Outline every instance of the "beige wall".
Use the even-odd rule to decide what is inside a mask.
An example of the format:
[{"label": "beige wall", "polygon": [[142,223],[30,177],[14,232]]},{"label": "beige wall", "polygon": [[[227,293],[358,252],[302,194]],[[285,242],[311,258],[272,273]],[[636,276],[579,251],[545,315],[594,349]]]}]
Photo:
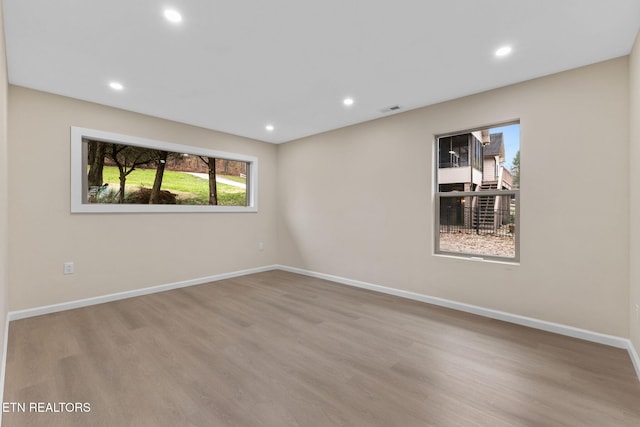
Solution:
[{"label": "beige wall", "polygon": [[[41,92],[9,86],[9,192],[10,296],[10,310],[18,310],[225,273],[276,263],[276,205],[275,182],[276,146],[269,144]],[[259,213],[110,214],[70,214],[70,129],[72,125],[129,135],[256,156],[259,160]],[[76,274],[62,275],[64,261],[74,261]],[[258,252],[258,242],[265,242],[265,252]]]},{"label": "beige wall", "polygon": [[630,161],[631,168],[630,185],[631,220],[630,225],[630,258],[631,262],[630,285],[630,337],[637,351],[640,355],[640,321],[636,312],[636,305],[640,305],[640,225],[638,221],[640,217],[640,170],[638,166],[640,162],[640,33],[639,31],[630,58]]},{"label": "beige wall", "polygon": [[[279,232],[281,264],[499,310],[622,337],[629,335],[629,236],[629,168],[626,158],[629,136],[629,63],[625,57],[299,140],[278,146]],[[522,193],[521,265],[507,265],[433,256],[433,135],[513,120],[521,119]],[[607,172],[606,180],[584,174],[595,165],[603,165]],[[385,174],[390,160],[402,166],[403,174]]]},{"label": "beige wall", "polygon": [[0,346],[4,341],[5,326],[8,307],[9,260],[8,255],[8,156],[7,131],[7,109],[8,85],[7,80],[6,57],[4,33],[4,23],[2,5],[0,2]]}]

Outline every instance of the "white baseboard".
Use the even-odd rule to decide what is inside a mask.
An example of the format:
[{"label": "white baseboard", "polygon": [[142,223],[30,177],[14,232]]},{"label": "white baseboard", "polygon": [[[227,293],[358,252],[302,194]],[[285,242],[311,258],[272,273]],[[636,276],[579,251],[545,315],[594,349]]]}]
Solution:
[{"label": "white baseboard", "polygon": [[624,349],[629,349],[630,340],[620,337],[600,333],[537,319],[472,305],[397,289],[345,278],[277,264],[277,268],[286,271],[323,279],[347,285],[366,289],[427,303],[445,307],[486,317],[572,337]]},{"label": "white baseboard", "polygon": [[226,273],[178,282],[121,292],[56,304],[8,312],[8,320],[15,320],[67,310],[89,306],[144,295],[197,285],[241,276],[273,270],[277,268],[276,266],[266,266]]}]

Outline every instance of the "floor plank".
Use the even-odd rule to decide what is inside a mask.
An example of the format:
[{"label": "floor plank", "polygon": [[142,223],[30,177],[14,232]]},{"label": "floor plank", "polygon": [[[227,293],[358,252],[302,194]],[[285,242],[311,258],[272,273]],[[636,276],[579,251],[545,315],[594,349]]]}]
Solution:
[{"label": "floor plank", "polygon": [[[4,402],[27,402],[27,412],[4,412],[2,426],[426,426],[640,426],[640,385],[626,351],[443,308],[281,271],[274,271],[10,322]],[[89,402],[90,413],[29,413],[28,402]]]}]

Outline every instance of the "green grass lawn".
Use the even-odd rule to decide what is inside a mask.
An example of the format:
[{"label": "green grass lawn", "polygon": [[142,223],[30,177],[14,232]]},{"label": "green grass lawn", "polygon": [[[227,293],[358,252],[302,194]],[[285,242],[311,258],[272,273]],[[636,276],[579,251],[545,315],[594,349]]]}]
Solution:
[{"label": "green grass lawn", "polygon": [[[163,177],[162,189],[177,194],[178,204],[207,205],[209,198],[209,188],[208,179],[200,178],[183,172],[165,171]],[[225,184],[217,183],[218,204],[230,206],[246,206],[246,189]],[[155,169],[137,169],[127,176],[125,194],[135,191],[141,187],[152,188],[155,177]],[[116,166],[105,166],[103,172],[103,181],[109,184],[109,189],[115,192],[119,191],[119,172]],[[234,181],[246,183],[246,179],[238,177],[222,175],[220,176]]]}]

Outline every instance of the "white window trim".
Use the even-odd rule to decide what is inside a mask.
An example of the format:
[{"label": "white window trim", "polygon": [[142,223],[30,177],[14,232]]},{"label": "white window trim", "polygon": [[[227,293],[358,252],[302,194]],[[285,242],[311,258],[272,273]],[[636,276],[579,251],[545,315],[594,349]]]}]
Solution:
[{"label": "white window trim", "polygon": [[[71,213],[165,213],[188,212],[258,212],[258,158],[253,156],[231,153],[143,138],[78,127],[71,127]],[[83,139],[87,139],[169,151],[222,159],[248,162],[247,189],[248,206],[179,205],[108,204],[86,203],[86,178],[87,162],[86,157],[83,153]]]},{"label": "white window trim", "polygon": [[[432,152],[433,184],[432,188],[433,224],[434,235],[433,242],[433,255],[449,258],[454,258],[478,261],[497,262],[501,263],[519,265],[520,263],[520,239],[521,235],[520,212],[520,190],[501,190],[501,195],[508,194],[515,194],[516,198],[515,203],[515,253],[513,257],[505,257],[478,253],[445,251],[440,249],[440,199],[443,197],[478,196],[477,192],[440,192],[438,188],[439,186],[438,174],[439,156],[439,150],[438,143],[440,138],[444,138],[472,132],[482,129],[494,128],[516,124],[521,125],[520,119],[501,122],[495,124],[471,128],[459,131],[442,133],[433,135]],[[483,192],[483,195],[491,195],[492,192]]]}]

